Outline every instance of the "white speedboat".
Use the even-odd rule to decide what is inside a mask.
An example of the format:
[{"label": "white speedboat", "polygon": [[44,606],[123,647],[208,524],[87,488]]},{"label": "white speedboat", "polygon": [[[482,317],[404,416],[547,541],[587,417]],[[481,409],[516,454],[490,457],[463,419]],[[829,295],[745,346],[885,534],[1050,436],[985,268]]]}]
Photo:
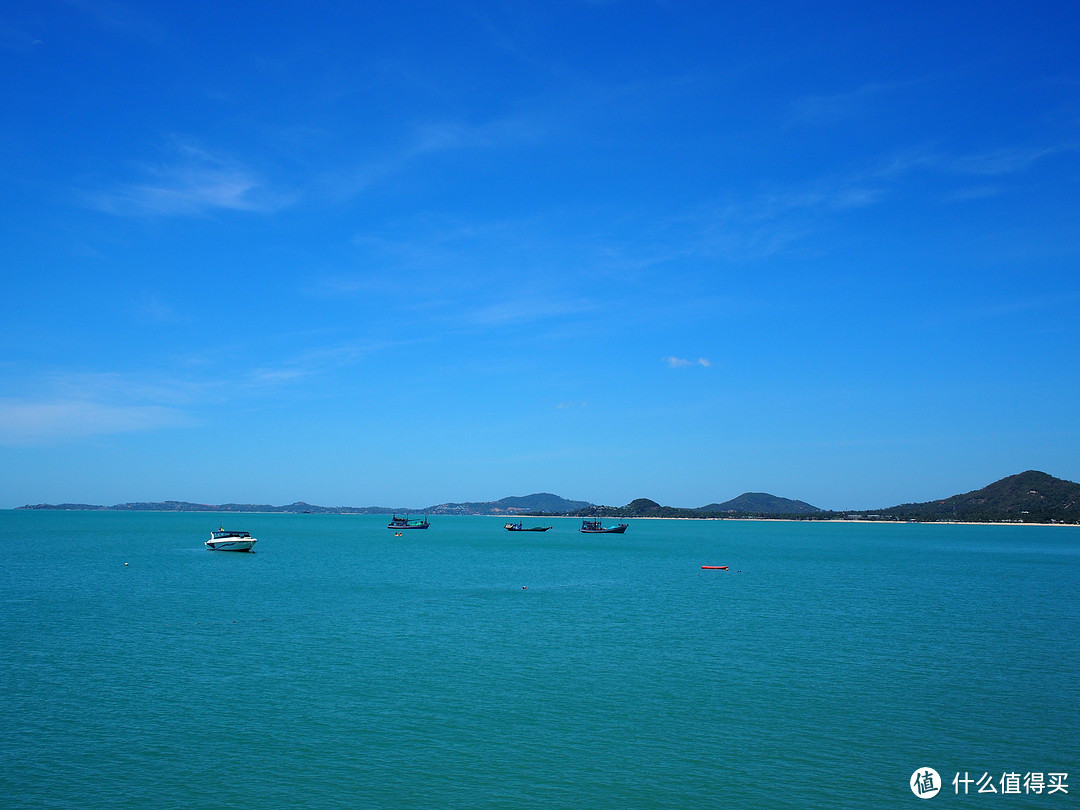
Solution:
[{"label": "white speedboat", "polygon": [[249,532],[225,530],[219,526],[219,530],[211,532],[211,538],[205,542],[205,546],[212,550],[235,551],[242,551],[247,552],[252,551],[254,545],[257,541],[256,538],[251,537]]}]

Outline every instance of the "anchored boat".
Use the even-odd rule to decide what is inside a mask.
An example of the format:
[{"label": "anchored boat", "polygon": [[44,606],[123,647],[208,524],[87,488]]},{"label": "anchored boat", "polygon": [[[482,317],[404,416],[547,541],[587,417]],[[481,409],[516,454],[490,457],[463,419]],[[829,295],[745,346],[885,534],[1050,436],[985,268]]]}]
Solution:
[{"label": "anchored boat", "polygon": [[426,529],[430,526],[426,518],[420,519],[410,520],[408,516],[403,517],[399,517],[395,514],[387,527],[391,529]]},{"label": "anchored boat", "polygon": [[552,528],[551,526],[543,527],[531,527],[527,528],[523,527],[522,521],[517,523],[506,523],[504,528],[509,531],[545,532]]},{"label": "anchored boat", "polygon": [[625,532],[629,525],[621,522],[615,526],[609,527],[603,527],[601,519],[591,520],[585,519],[582,523],[582,527],[578,530],[583,533],[615,533],[620,534]]},{"label": "anchored boat", "polygon": [[213,550],[250,552],[257,541],[256,538],[251,537],[249,532],[226,530],[219,526],[219,530],[211,532],[211,538],[203,544],[208,548]]}]

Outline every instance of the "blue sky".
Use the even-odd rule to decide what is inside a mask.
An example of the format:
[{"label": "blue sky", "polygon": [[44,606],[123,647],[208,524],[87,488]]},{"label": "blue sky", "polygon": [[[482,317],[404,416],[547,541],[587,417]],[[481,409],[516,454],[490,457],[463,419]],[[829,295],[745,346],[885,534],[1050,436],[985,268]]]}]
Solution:
[{"label": "blue sky", "polygon": [[640,496],[683,507],[761,490],[831,508],[870,508],[952,495],[1030,468],[1080,481],[1080,204],[1080,8],[1074,3],[710,3],[630,2],[294,3],[139,3],[69,0],[10,5],[0,18],[0,245],[0,504],[153,500],[413,506],[541,492],[618,506]]}]

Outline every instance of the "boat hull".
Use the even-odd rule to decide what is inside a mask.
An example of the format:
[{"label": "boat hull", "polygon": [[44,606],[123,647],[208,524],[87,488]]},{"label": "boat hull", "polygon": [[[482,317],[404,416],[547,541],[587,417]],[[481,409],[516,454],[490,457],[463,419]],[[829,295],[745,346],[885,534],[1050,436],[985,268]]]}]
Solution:
[{"label": "boat hull", "polygon": [[210,550],[225,551],[248,552],[253,551],[253,547],[257,541],[253,539],[242,539],[210,540],[205,542],[205,546]]},{"label": "boat hull", "polygon": [[217,531],[211,531],[211,537],[204,544],[209,550],[232,551],[238,551],[245,552],[252,551],[254,545],[257,541],[246,531],[226,530],[220,527]]},{"label": "boat hull", "polygon": [[398,518],[395,516],[386,528],[398,530],[411,529],[428,529],[429,523],[426,519],[420,520],[411,520],[407,518]]}]

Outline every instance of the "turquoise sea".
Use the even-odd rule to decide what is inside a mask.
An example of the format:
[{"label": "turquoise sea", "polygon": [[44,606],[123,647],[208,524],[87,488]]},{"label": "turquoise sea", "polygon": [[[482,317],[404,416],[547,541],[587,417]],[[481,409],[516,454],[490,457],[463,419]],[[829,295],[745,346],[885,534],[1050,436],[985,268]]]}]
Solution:
[{"label": "turquoise sea", "polygon": [[[431,528],[394,537],[385,517],[0,511],[0,805],[19,808],[366,807],[407,808],[635,808],[923,806],[908,784],[916,768],[936,768],[946,785],[928,806],[1075,807],[1080,786],[1080,527],[960,526],[634,520],[625,535],[581,535],[576,520],[556,519],[548,533],[507,533],[498,518],[433,517]],[[1068,792],[1003,795],[1003,774],[1067,773]],[[255,554],[209,552],[202,543],[219,523],[259,537]],[[998,794],[955,795],[952,778],[966,771],[973,781],[989,773]]]}]

